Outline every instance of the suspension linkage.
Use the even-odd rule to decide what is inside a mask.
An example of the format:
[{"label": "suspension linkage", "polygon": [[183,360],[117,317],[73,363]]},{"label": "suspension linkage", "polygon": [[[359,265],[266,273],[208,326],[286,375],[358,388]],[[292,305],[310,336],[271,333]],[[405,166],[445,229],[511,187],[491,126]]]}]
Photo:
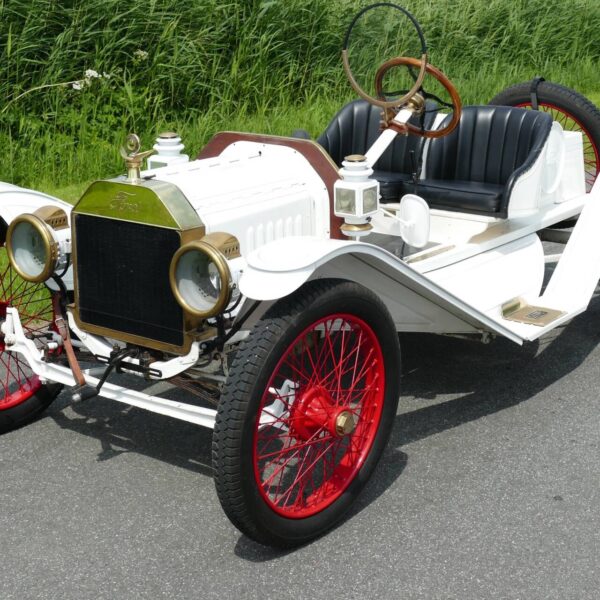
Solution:
[{"label": "suspension linkage", "polygon": [[129,362],[125,363],[123,361],[136,355],[138,351],[136,349],[126,348],[112,352],[110,357],[95,356],[96,360],[107,365],[105,371],[95,387],[86,385],[76,388],[72,394],[72,400],[75,402],[81,402],[92,398],[99,395],[101,389],[104,384],[113,370],[119,373],[127,371],[152,375],[162,379],[162,374],[159,370]]}]

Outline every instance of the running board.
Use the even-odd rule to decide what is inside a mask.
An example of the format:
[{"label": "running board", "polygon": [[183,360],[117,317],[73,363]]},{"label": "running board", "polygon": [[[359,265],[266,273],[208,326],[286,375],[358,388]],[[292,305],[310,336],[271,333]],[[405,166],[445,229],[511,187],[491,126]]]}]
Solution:
[{"label": "running board", "polygon": [[540,301],[544,305],[560,308],[570,313],[577,313],[586,309],[600,279],[600,242],[598,238],[600,227],[600,178],[598,178],[592,189],[552,276]]},{"label": "running board", "polygon": [[543,295],[528,302],[517,298],[503,305],[501,322],[514,334],[529,342],[534,340],[585,311],[600,280],[600,243],[597,238],[600,227],[600,177],[592,189]]},{"label": "running board", "polygon": [[[505,328],[509,329],[514,336],[518,336],[523,341],[534,341],[555,328],[566,323],[585,310],[584,308],[569,312],[560,309],[560,307],[553,308],[549,308],[545,306],[540,306],[538,302],[541,298],[537,298],[533,304],[523,305],[523,314],[512,313],[507,316],[500,316],[499,321]],[[549,313],[545,315],[541,313]]]}]

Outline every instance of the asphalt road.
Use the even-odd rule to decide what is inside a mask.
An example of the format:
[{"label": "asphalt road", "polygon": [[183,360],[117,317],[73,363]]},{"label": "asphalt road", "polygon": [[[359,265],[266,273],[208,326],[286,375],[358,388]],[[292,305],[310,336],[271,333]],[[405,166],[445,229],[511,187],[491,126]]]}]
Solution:
[{"label": "asphalt road", "polygon": [[328,535],[296,551],[284,553],[266,549],[240,535],[221,512],[210,475],[210,431],[103,400],[71,407],[63,393],[42,420],[0,439],[0,600],[66,599],[254,598],[283,600],[287,598],[518,599],[599,599],[600,593],[600,297],[595,297],[589,311],[537,343],[522,348],[500,339],[486,346],[465,340],[419,335],[403,336],[403,393],[394,433],[379,469],[351,515]]}]

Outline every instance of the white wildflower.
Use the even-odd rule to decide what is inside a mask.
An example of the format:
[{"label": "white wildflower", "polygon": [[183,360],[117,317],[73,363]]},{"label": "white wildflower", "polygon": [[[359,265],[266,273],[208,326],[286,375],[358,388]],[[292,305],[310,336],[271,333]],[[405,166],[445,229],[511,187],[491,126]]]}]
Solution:
[{"label": "white wildflower", "polygon": [[72,83],[72,88],[75,90],[82,90],[83,86],[83,83],[80,81],[76,81]]},{"label": "white wildflower", "polygon": [[103,72],[101,77],[106,78],[104,79],[109,79],[113,76],[109,73],[105,72]]},{"label": "white wildflower", "polygon": [[99,78],[103,77],[98,73],[98,72],[92,69],[87,69],[84,74],[85,78],[85,79],[89,80]]},{"label": "white wildflower", "polygon": [[141,49],[136,49],[133,54],[134,60],[141,62],[147,60],[150,54],[146,51]]}]

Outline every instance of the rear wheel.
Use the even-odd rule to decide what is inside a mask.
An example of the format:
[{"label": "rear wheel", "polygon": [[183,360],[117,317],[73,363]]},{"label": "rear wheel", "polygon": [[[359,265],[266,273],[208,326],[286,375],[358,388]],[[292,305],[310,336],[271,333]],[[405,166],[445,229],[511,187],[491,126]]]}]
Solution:
[{"label": "rear wheel", "polygon": [[334,525],[348,509],[372,473],[385,446],[395,417],[399,395],[400,365],[399,345],[394,325],[385,306],[373,293],[359,285],[347,282],[321,281],[309,283],[291,297],[275,304],[256,325],[235,356],[218,410],[213,440],[213,462],[217,492],[226,514],[241,531],[260,543],[283,547],[299,545],[319,535]]},{"label": "rear wheel", "polygon": [[[21,355],[7,351],[2,334],[0,334],[0,434],[20,426],[33,419],[49,406],[62,388],[57,384],[43,385],[39,379],[32,371],[27,362]],[[8,263],[5,247],[0,247],[0,324],[6,317],[6,310],[9,306],[17,308],[25,333],[33,336],[48,330],[54,321],[51,293],[43,283],[35,284],[26,282],[19,277]]]},{"label": "rear wheel", "polygon": [[[597,107],[584,96],[573,90],[561,85],[545,81],[541,81],[537,87],[538,109],[549,113],[565,130],[581,132],[583,137],[584,160],[586,173],[586,186],[588,193],[593,185],[600,171],[600,112]],[[504,105],[527,108],[532,108],[531,88],[533,82],[523,82],[507,88],[494,97],[488,104],[495,105]]]}]

